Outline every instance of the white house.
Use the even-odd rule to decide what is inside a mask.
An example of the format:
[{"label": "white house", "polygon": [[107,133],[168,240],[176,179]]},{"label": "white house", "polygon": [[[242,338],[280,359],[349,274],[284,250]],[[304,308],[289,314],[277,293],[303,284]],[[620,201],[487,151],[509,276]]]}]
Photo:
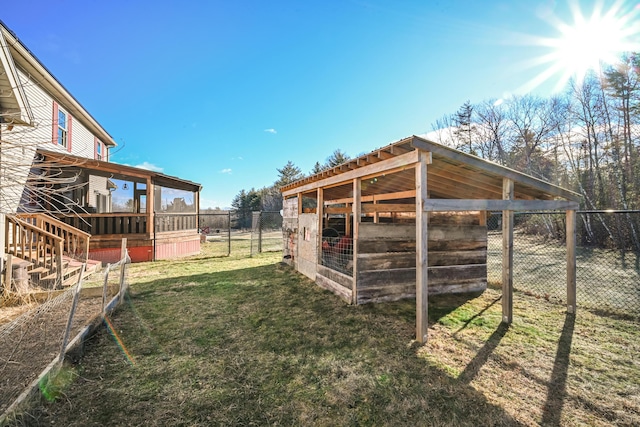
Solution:
[{"label": "white house", "polygon": [[[28,239],[30,247],[35,238],[16,235],[20,229],[40,227],[46,222],[45,231],[55,230],[67,246],[70,235],[77,235],[86,247],[82,252],[85,260],[91,250],[100,255],[95,259],[110,261],[119,254],[119,242],[124,234],[130,234],[130,245],[137,245],[141,260],[184,255],[199,251],[197,220],[199,184],[160,174],[129,167],[112,167],[109,161],[109,150],[116,146],[114,139],[65,87],[61,84],[4,23],[0,20],[0,237],[1,263],[7,253],[25,259],[24,248],[19,251],[16,242]],[[185,192],[187,199],[194,201],[186,212],[170,212],[183,217],[164,221],[163,215],[169,215],[158,208],[157,216],[152,202],[162,195],[174,194],[175,190]],[[118,181],[128,183],[133,190],[127,212],[114,213],[112,199]],[[166,226],[160,231],[173,232],[165,247],[159,242],[158,228],[153,225],[160,220],[174,225],[170,231]],[[82,231],[74,229],[72,216],[84,215]],[[65,246],[64,254],[77,254],[79,249]],[[26,259],[33,262],[38,257],[30,253]],[[101,235],[92,239],[89,249],[89,236]]]}]

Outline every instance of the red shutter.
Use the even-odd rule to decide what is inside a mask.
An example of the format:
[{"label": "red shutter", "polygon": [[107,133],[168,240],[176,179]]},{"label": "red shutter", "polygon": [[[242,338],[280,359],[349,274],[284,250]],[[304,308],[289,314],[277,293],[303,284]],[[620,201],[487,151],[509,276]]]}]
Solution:
[{"label": "red shutter", "polygon": [[97,137],[94,136],[94,159],[98,159],[98,145],[99,143]]},{"label": "red shutter", "polygon": [[52,136],[52,142],[57,145],[58,139],[58,105],[54,100],[53,105]]},{"label": "red shutter", "polygon": [[71,115],[67,113],[67,151],[71,153],[72,149],[72,117]]}]

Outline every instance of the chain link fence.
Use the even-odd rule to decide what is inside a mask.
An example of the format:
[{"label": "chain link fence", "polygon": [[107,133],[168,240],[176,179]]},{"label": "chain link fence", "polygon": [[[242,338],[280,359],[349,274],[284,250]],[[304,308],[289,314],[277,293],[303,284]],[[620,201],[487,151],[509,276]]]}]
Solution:
[{"label": "chain link fence", "polygon": [[268,211],[252,212],[252,218],[251,241],[250,252],[252,256],[258,253],[267,252],[273,252],[282,251],[283,247],[283,218],[280,212]]},{"label": "chain link fence", "polygon": [[[219,211],[215,212],[199,213],[199,231],[201,238],[201,243],[209,245],[209,253],[215,256],[230,256],[232,249],[232,235],[233,211]],[[237,235],[239,230],[235,230],[235,235]]]},{"label": "chain link fence", "polygon": [[124,259],[115,264],[106,266],[101,273],[95,273],[62,290],[34,290],[11,300],[16,305],[0,305],[0,425],[10,417],[13,412],[34,393],[39,390],[44,398],[54,398],[62,391],[57,384],[64,359],[70,349],[80,341],[79,336],[92,324],[102,318],[106,319],[106,313],[122,302],[127,286],[127,265],[130,261],[127,254]]},{"label": "chain link fence", "polygon": [[[637,316],[640,312],[640,242],[638,238],[640,229],[640,211],[578,211],[576,227],[577,237],[576,255],[577,307],[595,310]],[[514,214],[514,243],[513,280],[515,289],[534,296],[566,304],[566,233],[564,212],[528,212]],[[487,266],[489,284],[501,285],[502,251],[502,216],[500,212],[491,214],[487,222],[488,231]]]}]

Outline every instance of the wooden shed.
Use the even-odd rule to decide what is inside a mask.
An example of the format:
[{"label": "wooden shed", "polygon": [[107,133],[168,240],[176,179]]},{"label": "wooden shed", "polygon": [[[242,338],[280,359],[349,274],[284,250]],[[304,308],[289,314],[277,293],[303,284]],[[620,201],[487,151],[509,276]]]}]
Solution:
[{"label": "wooden shed", "polygon": [[503,322],[512,322],[513,211],[546,210],[565,210],[567,217],[567,290],[568,312],[575,312],[575,211],[578,207],[578,194],[516,171],[416,136],[412,136],[281,188],[284,200],[284,260],[323,287],[330,290],[352,304],[416,298],[416,340],[424,343],[427,338],[427,298],[429,294],[483,291],[487,285],[487,212],[502,211],[503,249],[502,253]]}]

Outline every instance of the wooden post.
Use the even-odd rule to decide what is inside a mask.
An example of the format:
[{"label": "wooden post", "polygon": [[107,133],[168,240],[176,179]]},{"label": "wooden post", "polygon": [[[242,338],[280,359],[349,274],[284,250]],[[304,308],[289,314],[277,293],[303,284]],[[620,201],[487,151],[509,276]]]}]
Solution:
[{"label": "wooden post", "polygon": [[[146,208],[147,222],[147,229],[143,231],[149,234],[151,238],[155,239],[155,206],[154,189],[152,181],[149,176],[146,183],[147,204]],[[154,258],[155,260],[155,253]]]},{"label": "wooden post", "polygon": [[[376,210],[373,215],[373,222],[375,223],[379,223],[379,212]],[[375,194],[373,197],[373,203],[375,206],[378,202],[375,198]]]},{"label": "wooden post", "polygon": [[76,287],[74,291],[73,300],[68,319],[66,327],[61,346],[59,357],[59,362],[63,361],[65,353],[66,347],[70,333],[74,315],[77,307],[79,295],[83,277],[86,267],[86,263],[83,263],[80,269]]},{"label": "wooden post", "polygon": [[[353,181],[353,202],[352,211],[353,217],[352,242],[353,248],[352,252],[353,256],[352,265],[353,263],[352,284],[352,303],[357,306],[357,280],[358,270],[357,265],[358,249],[357,251],[358,243],[358,238],[361,209],[361,179],[356,177]],[[348,213],[346,218],[348,219]],[[348,220],[347,224],[349,224]]]},{"label": "wooden post", "polygon": [[228,254],[226,255],[230,256],[231,252],[231,211],[228,211]]},{"label": "wooden post", "polygon": [[105,314],[107,296],[108,284],[108,277],[110,272],[111,266],[109,262],[106,267],[106,270],[104,276],[103,287],[102,308],[102,313]]},{"label": "wooden post", "polygon": [[[514,214],[512,210],[504,210],[502,213],[502,235],[503,239],[502,252],[502,322],[508,324],[512,323],[513,317],[513,228]],[[514,196],[514,184],[513,180],[507,178],[503,178],[503,200],[512,200]]]},{"label": "wooden post", "polygon": [[566,265],[567,273],[567,313],[576,314],[576,305],[577,301],[576,294],[576,210],[566,210],[566,241],[567,261]]},{"label": "wooden post", "polygon": [[415,167],[416,199],[415,203],[416,205],[416,341],[420,343],[426,343],[428,336],[428,219],[429,215],[424,210],[424,200],[428,198],[427,187],[427,168],[426,153],[420,152],[420,160]]},{"label": "wooden post", "polygon": [[317,188],[317,208],[318,222],[317,245],[317,264],[322,266],[322,231],[324,227],[324,211],[323,188]]},{"label": "wooden post", "polygon": [[[348,236],[352,236],[351,223],[351,212],[347,212],[346,214],[345,212],[345,235]],[[345,207],[349,209],[349,203],[345,203]]]},{"label": "wooden post", "polygon": [[55,260],[57,272],[56,277],[56,287],[62,288],[63,284],[63,266],[62,257],[64,248],[62,243],[64,242],[60,241],[56,244],[55,244],[57,252]]},{"label": "wooden post", "polygon": [[6,254],[7,260],[5,266],[4,286],[4,290],[3,290],[5,297],[8,296],[11,290],[12,280],[12,255],[10,254]]},{"label": "wooden post", "polygon": [[124,294],[126,290],[126,286],[125,284],[127,263],[126,259],[127,257],[127,238],[122,238],[121,247],[120,263],[121,263],[120,277],[119,288],[119,299],[121,304],[124,300]]}]

